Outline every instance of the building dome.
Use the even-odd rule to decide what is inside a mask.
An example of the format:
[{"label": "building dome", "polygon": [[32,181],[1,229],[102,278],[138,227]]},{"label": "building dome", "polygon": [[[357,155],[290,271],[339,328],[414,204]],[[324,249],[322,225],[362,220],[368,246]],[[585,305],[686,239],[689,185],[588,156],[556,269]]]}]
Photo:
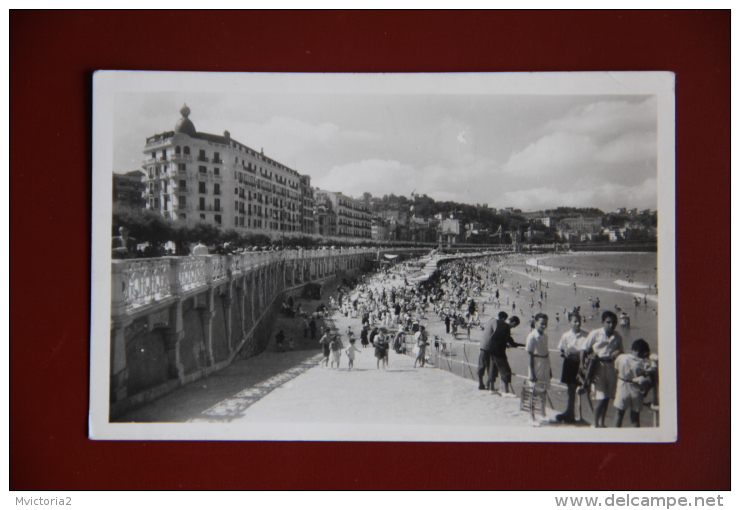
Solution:
[{"label": "building dome", "polygon": [[190,110],[185,103],[180,110],[182,117],[177,122],[174,131],[177,133],[182,133],[191,136],[197,132],[193,123],[188,117],[190,113]]}]

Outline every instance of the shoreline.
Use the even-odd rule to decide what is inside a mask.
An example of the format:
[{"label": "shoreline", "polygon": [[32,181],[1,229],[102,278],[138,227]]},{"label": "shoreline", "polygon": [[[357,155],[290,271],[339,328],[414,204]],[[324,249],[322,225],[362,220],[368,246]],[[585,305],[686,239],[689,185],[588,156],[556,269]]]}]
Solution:
[{"label": "shoreline", "polygon": [[[659,294],[648,294],[646,291],[652,290],[652,285],[644,282],[629,282],[625,280],[618,279],[613,281],[613,284],[623,287],[619,289],[585,284],[578,284],[579,288],[627,295],[642,299],[646,297],[648,301],[655,305],[659,304]],[[566,257],[570,255],[597,255],[601,256],[606,255],[617,255],[622,256],[626,252],[569,252],[566,254],[554,254],[531,257],[525,260],[525,264],[535,268],[541,271],[554,272],[562,272],[561,268],[538,264],[540,260],[555,257]],[[512,269],[512,272],[535,279],[534,275],[520,272]],[[554,281],[549,282],[553,284],[566,287],[571,285],[567,283]],[[629,252],[630,254],[643,255],[651,255],[653,252]],[[641,292],[635,291],[625,290],[624,287],[642,290]]]}]

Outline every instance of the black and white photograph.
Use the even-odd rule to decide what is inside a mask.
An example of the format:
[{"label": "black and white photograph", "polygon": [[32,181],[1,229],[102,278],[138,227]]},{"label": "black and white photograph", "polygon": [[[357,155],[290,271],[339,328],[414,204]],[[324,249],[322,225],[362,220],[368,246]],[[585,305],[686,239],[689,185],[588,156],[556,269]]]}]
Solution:
[{"label": "black and white photograph", "polygon": [[217,73],[134,71],[98,71],[93,78],[92,276],[90,434],[91,439],[488,442],[672,442],[677,440],[675,246],[675,155],[674,74],[663,72],[367,74]]}]

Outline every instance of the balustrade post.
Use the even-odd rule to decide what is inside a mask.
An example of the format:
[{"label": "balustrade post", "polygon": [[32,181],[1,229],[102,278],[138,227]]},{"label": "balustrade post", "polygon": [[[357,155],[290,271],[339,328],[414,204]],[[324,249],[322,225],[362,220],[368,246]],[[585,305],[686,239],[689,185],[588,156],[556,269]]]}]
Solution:
[{"label": "balustrade post", "polygon": [[229,282],[226,286],[226,292],[220,295],[224,306],[224,311],[225,333],[227,337],[227,343],[230,353],[232,350],[232,322],[231,322],[233,294],[233,280],[229,278]]},{"label": "balustrade post", "polygon": [[126,313],[126,293],[128,282],[124,270],[128,261],[112,261],[111,300],[111,333],[110,356],[111,371],[110,382],[110,402],[117,402],[127,397],[127,385],[128,375],[126,349],[125,329],[132,322]]},{"label": "balustrade post", "polygon": [[233,266],[234,268],[234,263],[235,255],[231,254],[227,254],[223,256],[223,260],[225,265],[225,272],[227,277],[230,281],[233,277],[234,271]]},{"label": "balustrade post", "polygon": [[206,284],[212,287],[213,283],[213,256],[208,255],[204,257],[204,268]]},{"label": "balustrade post", "polygon": [[126,292],[128,283],[126,275],[124,271],[127,261],[123,260],[113,260],[111,268],[111,316],[114,318],[126,315]]},{"label": "balustrade post", "polygon": [[[246,276],[241,276],[238,284],[236,285],[235,290],[236,293],[238,310],[240,311],[241,325],[241,331],[239,341],[237,344],[244,339],[245,334],[247,330],[245,303],[245,289],[247,278]],[[232,349],[230,342],[230,349]]]},{"label": "balustrade post", "polygon": [[206,362],[210,365],[214,365],[214,359],[212,345],[212,333],[213,319],[215,314],[214,309],[214,295],[215,289],[211,286],[206,292],[206,301],[205,308],[200,310],[203,325],[204,339],[204,344],[207,358]]},{"label": "balustrade post", "polygon": [[170,294],[177,299],[170,308],[170,327],[166,335],[165,345],[168,362],[168,371],[171,378],[177,378],[182,380],[185,375],[180,353],[182,341],[185,336],[182,306],[183,302],[182,297],[182,288],[180,276],[181,266],[183,261],[183,257],[169,257],[170,266],[169,271]]},{"label": "balustrade post", "polygon": [[110,389],[110,398],[112,402],[117,402],[127,397],[127,391],[128,373],[126,353],[125,327],[124,323],[118,323],[113,326],[111,333],[111,366]]},{"label": "balustrade post", "polygon": [[180,277],[181,266],[183,261],[183,257],[169,257],[170,267],[169,272],[170,294],[173,296],[180,298],[182,295],[182,287]]}]

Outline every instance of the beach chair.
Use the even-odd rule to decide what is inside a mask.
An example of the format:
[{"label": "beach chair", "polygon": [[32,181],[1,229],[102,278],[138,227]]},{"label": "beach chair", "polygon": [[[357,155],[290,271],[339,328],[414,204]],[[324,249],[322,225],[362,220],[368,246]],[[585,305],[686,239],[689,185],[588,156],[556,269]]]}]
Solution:
[{"label": "beach chair", "polygon": [[530,413],[532,421],[535,421],[535,414],[539,410],[543,418],[546,416],[545,412],[545,408],[547,400],[547,391],[545,383],[536,383],[533,385],[525,383],[522,389],[520,408],[522,410]]}]

